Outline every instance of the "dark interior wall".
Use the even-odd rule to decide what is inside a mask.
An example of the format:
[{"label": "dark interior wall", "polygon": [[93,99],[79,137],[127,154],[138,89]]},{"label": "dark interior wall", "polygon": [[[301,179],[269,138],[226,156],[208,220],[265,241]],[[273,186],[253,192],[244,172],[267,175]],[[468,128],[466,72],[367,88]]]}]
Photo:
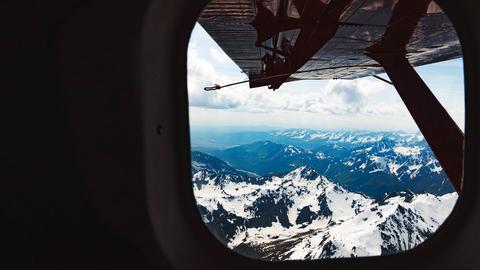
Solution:
[{"label": "dark interior wall", "polygon": [[[113,1],[3,1],[0,5],[1,30],[0,61],[3,71],[1,76],[2,124],[2,172],[0,192],[0,235],[2,250],[0,254],[0,268],[8,267],[47,268],[92,268],[106,267],[139,269],[154,266],[167,266],[156,246],[148,220],[144,195],[141,126],[138,92],[134,85],[133,59],[135,38],[139,35],[143,16],[149,1],[135,1],[135,5]],[[155,258],[149,259],[154,252]]]}]

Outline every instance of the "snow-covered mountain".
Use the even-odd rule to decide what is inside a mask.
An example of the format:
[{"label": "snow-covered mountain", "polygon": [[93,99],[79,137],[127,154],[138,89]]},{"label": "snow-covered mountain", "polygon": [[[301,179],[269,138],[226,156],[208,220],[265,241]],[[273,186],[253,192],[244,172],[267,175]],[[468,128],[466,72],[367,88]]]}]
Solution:
[{"label": "snow-covered mountain", "polygon": [[397,141],[400,141],[410,143],[419,142],[424,140],[423,136],[417,132],[413,132],[411,133],[399,131],[395,132],[379,131],[329,131],[305,129],[287,129],[283,130],[271,131],[270,134],[274,137],[286,139],[287,138],[313,142],[314,141],[320,141],[334,143],[362,144],[367,143],[377,142],[385,138]]},{"label": "snow-covered mountain", "polygon": [[335,148],[336,152],[344,147],[348,148],[360,144],[376,142],[384,138],[388,138],[396,141],[408,143],[420,142],[424,140],[423,136],[418,132],[388,131],[336,131],[303,129],[289,129],[265,131],[239,131],[235,132],[231,131],[216,131],[212,129],[208,131],[196,132],[192,132],[191,142],[194,149],[200,151],[208,151],[214,149],[224,149],[252,143],[256,141],[270,141],[279,144],[287,145],[291,144],[309,150],[322,146],[330,146]]},{"label": "snow-covered mountain", "polygon": [[227,173],[240,174],[240,172],[233,168],[223,161],[215,157],[196,151],[191,152],[192,164],[192,172],[195,173],[199,171],[206,171],[218,174],[223,173]]},{"label": "snow-covered mountain", "polygon": [[235,168],[261,175],[269,175],[282,174],[304,165],[311,166],[319,173],[325,176],[334,182],[346,187],[350,190],[376,198],[381,197],[386,193],[392,192],[411,191],[415,193],[423,193],[427,192],[436,195],[441,195],[453,192],[454,189],[433,153],[423,138],[417,134],[413,134],[386,132],[365,133],[353,132],[326,132],[308,133],[304,130],[288,130],[275,133],[279,136],[297,138],[295,137],[322,139],[323,145],[312,148],[305,148],[291,144],[281,144],[270,141],[258,141],[221,150],[216,150],[209,153],[225,161]]},{"label": "snow-covered mountain", "polygon": [[348,167],[351,172],[359,176],[358,178],[353,177],[342,184],[346,184],[354,190],[362,191],[359,185],[370,185],[375,186],[379,178],[383,179],[383,182],[389,183],[389,187],[393,188],[392,191],[411,191],[415,193],[423,193],[427,192],[437,195],[441,195],[453,192],[454,189],[436,158],[426,142],[423,140],[410,142],[395,140],[388,138],[383,138],[376,142],[359,145],[351,150],[350,155],[340,161]]},{"label": "snow-covered mountain", "polygon": [[[229,247],[245,255],[270,260],[301,259],[311,259],[389,254],[410,249],[421,243],[435,231],[450,213],[457,199],[456,192],[438,196],[426,193],[420,194],[405,192],[390,194],[381,199],[373,199],[359,193],[352,192],[321,175],[310,166],[301,166],[283,175],[256,177],[239,172],[226,163],[202,153],[196,153],[192,158],[192,162],[196,162],[193,171],[194,192],[202,218],[213,234]],[[211,167],[208,162],[213,159],[217,165]]]}]

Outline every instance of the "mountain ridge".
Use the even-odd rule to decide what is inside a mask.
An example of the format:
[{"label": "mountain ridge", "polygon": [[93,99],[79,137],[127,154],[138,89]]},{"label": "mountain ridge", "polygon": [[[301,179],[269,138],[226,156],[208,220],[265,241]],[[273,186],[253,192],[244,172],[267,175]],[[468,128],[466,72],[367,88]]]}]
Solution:
[{"label": "mountain ridge", "polygon": [[[302,166],[280,176],[268,176],[257,182],[239,180],[233,181],[229,178],[213,174],[206,178],[201,174],[206,172],[198,171],[193,174],[194,191],[202,218],[214,235],[225,244],[243,254],[269,260],[298,259],[310,259],[357,256],[368,256],[394,253],[414,247],[430,236],[447,216],[456,200],[456,193],[446,194],[440,197],[429,194],[400,193],[387,195],[382,202],[348,190],[322,176],[310,166]],[[350,239],[346,236],[350,230]]]},{"label": "mountain ridge", "polygon": [[[378,198],[390,192],[412,191],[416,193],[431,193],[437,195],[441,195],[455,191],[427,143],[417,135],[402,136],[398,135],[392,136],[381,133],[376,133],[363,138],[357,138],[351,134],[342,136],[329,134],[329,138],[351,141],[340,146],[335,143],[313,149],[307,149],[291,144],[285,145],[266,140],[258,141],[221,150],[212,151],[208,153],[228,162],[232,167],[265,176],[282,174],[303,165],[309,165],[333,181],[354,191]],[[333,155],[330,153],[335,151],[342,152]],[[351,143],[355,138],[357,142]]]}]

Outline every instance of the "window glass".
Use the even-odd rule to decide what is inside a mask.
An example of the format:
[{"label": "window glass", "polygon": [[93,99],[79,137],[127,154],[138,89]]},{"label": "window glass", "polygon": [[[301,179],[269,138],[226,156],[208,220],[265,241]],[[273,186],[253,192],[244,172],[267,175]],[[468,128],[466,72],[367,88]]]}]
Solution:
[{"label": "window glass", "polygon": [[[211,233],[227,247],[245,256],[263,260],[302,260],[389,255],[414,248],[431,237],[450,214],[458,198],[457,192],[395,87],[389,83],[391,79],[365,52],[389,36],[398,23],[391,17],[402,16],[399,1],[376,0],[364,1],[320,1],[319,7],[345,2],[345,7],[338,12],[338,20],[342,22],[325,44],[318,44],[318,50],[275,91],[265,86],[251,88],[253,75],[265,76],[270,82],[286,72],[278,72],[262,57],[269,55],[291,66],[300,61],[298,44],[305,21],[295,27],[273,26],[267,29],[257,29],[252,21],[266,19],[258,15],[262,6],[277,19],[283,13],[291,24],[307,15],[298,1],[285,1],[285,11],[278,7],[283,1],[218,0],[211,2],[200,16],[191,36],[188,52],[188,84],[192,171],[192,186],[200,215]],[[405,46],[408,60],[459,128],[464,130],[464,103],[463,68],[459,41],[448,19],[438,6],[432,2],[417,22]],[[256,44],[261,33],[280,30],[277,34]],[[394,37],[400,42],[402,33],[395,31]],[[276,47],[279,53],[262,47]],[[299,50],[309,50],[306,45]],[[323,68],[338,67],[333,70]]]}]

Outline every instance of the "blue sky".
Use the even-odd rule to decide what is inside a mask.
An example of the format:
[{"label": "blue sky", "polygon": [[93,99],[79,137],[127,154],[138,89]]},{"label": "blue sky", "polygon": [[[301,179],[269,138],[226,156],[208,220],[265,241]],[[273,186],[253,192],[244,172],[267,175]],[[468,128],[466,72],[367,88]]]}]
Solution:
[{"label": "blue sky", "polygon": [[[224,84],[245,80],[247,77],[210,37],[198,23],[192,32],[188,53],[188,87],[190,110],[190,125],[194,127],[205,127],[218,128],[235,127],[240,129],[303,128],[334,130],[397,130],[414,131],[419,130],[393,87],[372,77],[350,80],[303,81],[287,83],[274,92],[265,87],[249,89],[247,84],[240,85],[209,92],[203,91],[203,87],[215,84]],[[464,125],[464,87],[462,58],[415,68],[437,98],[444,106],[463,131]]]}]

